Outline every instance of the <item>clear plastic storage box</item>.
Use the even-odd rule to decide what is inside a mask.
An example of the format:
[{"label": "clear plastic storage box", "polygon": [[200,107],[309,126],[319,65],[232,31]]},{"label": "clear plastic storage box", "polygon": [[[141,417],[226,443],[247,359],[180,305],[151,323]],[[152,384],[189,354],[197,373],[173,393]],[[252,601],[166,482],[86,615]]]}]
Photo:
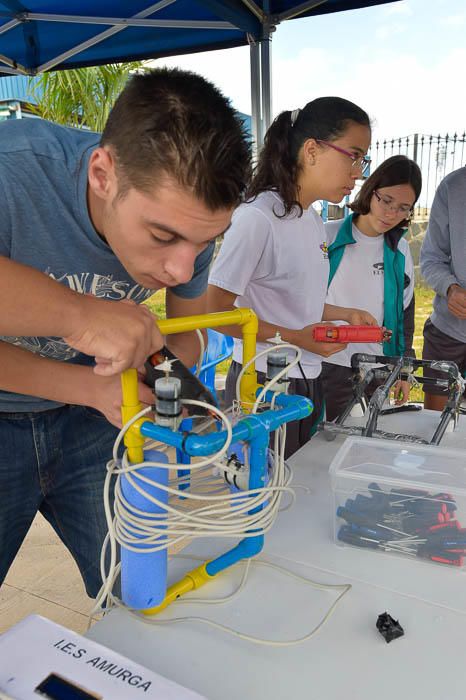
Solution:
[{"label": "clear plastic storage box", "polygon": [[334,495],[335,517],[335,540],[339,545],[360,547],[462,568],[466,558],[466,452],[434,446],[411,444],[374,438],[348,437],[330,464],[331,483]]}]

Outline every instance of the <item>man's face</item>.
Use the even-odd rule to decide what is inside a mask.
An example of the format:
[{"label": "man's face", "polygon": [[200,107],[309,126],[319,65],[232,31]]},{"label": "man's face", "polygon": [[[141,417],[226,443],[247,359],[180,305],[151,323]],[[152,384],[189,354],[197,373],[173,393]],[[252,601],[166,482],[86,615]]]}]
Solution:
[{"label": "man's face", "polygon": [[106,241],[132,278],[146,288],[155,289],[174,286],[187,282],[192,278],[195,259],[206,246],[229,227],[233,209],[229,208],[212,211],[201,201],[173,181],[166,178],[149,194],[130,188],[123,197],[117,196],[118,182],[110,177],[110,184],[103,195],[96,196],[92,186],[88,192],[91,217],[96,228]]}]

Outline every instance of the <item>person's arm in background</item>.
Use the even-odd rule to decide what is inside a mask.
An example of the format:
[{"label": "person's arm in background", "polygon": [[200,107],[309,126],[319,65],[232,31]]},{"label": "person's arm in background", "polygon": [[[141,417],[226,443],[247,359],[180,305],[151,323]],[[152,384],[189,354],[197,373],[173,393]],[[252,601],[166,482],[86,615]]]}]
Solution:
[{"label": "person's arm in background", "polygon": [[[0,342],[0,389],[7,391],[39,397],[62,403],[89,406],[101,412],[114,426],[121,427],[121,382],[119,376],[97,376],[89,366],[76,365],[46,358],[5,342]],[[151,389],[139,381],[138,386],[139,397],[143,406],[153,404],[153,395]]]},{"label": "person's arm in background", "polygon": [[[258,328],[257,341],[265,342],[273,338],[278,331],[283,341],[291,343],[311,352],[327,357],[345,348],[346,344],[318,342],[314,341],[312,335],[312,329],[317,326],[322,325],[321,323],[313,324],[300,329],[290,329],[286,327],[270,323],[262,319],[258,319]],[[236,310],[234,303],[238,295],[234,292],[210,284],[208,288],[207,297],[208,311],[211,312]],[[242,333],[240,327],[236,325],[232,325],[217,329],[222,332],[238,338],[242,338]]]},{"label": "person's arm in background", "polygon": [[[253,208],[246,207],[235,212],[232,224],[225,236],[219,253],[211,270],[207,295],[207,305],[209,313],[235,310],[235,298],[243,295],[251,281],[255,278],[266,277],[271,271],[273,264],[273,255],[270,237],[270,224],[262,212]],[[343,349],[344,345],[333,343],[316,343],[312,337],[312,325],[296,330],[268,322],[259,317],[257,341],[265,342],[279,332],[283,340],[326,357]],[[232,325],[217,329],[234,337],[241,338],[243,333],[238,325]]]},{"label": "person's arm in background", "polygon": [[130,367],[138,367],[144,364],[145,359],[163,345],[163,339],[156,325],[156,319],[145,306],[139,306],[131,302],[115,302],[77,293],[58,283],[39,271],[0,256],[0,334],[19,336],[47,335],[63,337],[68,344],[83,353],[96,357],[95,373],[107,376],[119,373]]},{"label": "person's arm in background", "polygon": [[323,321],[345,321],[351,325],[366,325],[373,326],[377,325],[377,320],[368,312],[364,310],[347,307],[343,307],[327,304],[325,303],[322,318]]},{"label": "person's arm in background", "polygon": [[421,272],[428,285],[440,296],[447,298],[449,312],[461,319],[466,319],[466,291],[459,283],[452,270],[451,261],[451,249],[449,217],[447,198],[447,183],[442,182],[439,186],[435,195],[430,213],[429,222],[420,255],[420,266]]}]

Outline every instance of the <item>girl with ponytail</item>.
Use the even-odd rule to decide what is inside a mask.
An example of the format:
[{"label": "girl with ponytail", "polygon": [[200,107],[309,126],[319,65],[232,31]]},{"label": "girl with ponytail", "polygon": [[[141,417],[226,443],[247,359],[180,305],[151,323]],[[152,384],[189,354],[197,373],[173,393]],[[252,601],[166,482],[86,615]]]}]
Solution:
[{"label": "girl with ponytail", "polygon": [[[375,320],[369,313],[352,308],[342,308],[325,303],[329,271],[327,244],[323,222],[312,204],[324,199],[337,204],[350,192],[368,164],[366,156],[371,136],[369,116],[354,103],[338,97],[323,97],[308,103],[303,109],[282,112],[268,130],[254,175],[246,194],[246,200],[236,211],[210,275],[208,295],[209,311],[226,311],[238,306],[253,308],[259,319],[258,341],[266,341],[279,332],[283,340],[299,346],[303,351],[300,364],[290,371],[290,392],[310,397],[315,405],[311,417],[287,425],[286,458],[310,439],[321,417],[323,404],[320,377],[322,359],[346,347],[340,344],[313,341],[312,328],[323,321],[342,320],[352,324],[375,324]],[[227,378],[226,399],[229,405],[235,397],[235,382],[241,369],[242,341],[235,337],[233,361]],[[260,382],[264,382],[265,358],[261,358],[256,365]],[[231,326],[225,332],[238,337],[238,328]],[[267,346],[258,343],[258,351]]]}]

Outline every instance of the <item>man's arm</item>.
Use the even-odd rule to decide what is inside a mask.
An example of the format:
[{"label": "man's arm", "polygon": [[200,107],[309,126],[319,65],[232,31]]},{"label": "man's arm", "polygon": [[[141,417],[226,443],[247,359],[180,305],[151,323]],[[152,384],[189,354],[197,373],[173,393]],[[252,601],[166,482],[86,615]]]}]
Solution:
[{"label": "man's arm", "polygon": [[440,296],[447,297],[448,290],[453,285],[458,285],[458,281],[453,273],[451,265],[451,248],[446,186],[443,182],[438,188],[433,201],[428,226],[420,254],[420,270],[428,285]]},{"label": "man's arm", "polygon": [[438,188],[432,206],[425,238],[421,249],[420,260],[420,266],[421,272],[429,286],[440,296],[446,297],[448,301],[448,309],[453,315],[462,320],[466,319],[466,290],[459,283],[453,272],[451,261],[451,248],[449,215],[447,199],[447,184],[443,181]]},{"label": "man's arm", "polygon": [[[5,342],[0,342],[0,389],[65,403],[92,407],[99,411],[114,425],[121,427],[121,383],[119,376],[107,377],[98,376],[88,367],[45,358]],[[139,397],[142,403],[147,405],[153,402],[152,390],[145,385],[139,382]]]},{"label": "man's arm", "polygon": [[130,367],[140,367],[144,362],[145,358],[157,350],[164,344],[155,322],[155,318],[145,306],[138,306],[131,302],[114,302],[76,293],[35,269],[23,265],[0,256],[0,335],[47,335],[63,337],[69,345],[86,354],[97,357],[95,372],[102,375],[114,375]]}]

